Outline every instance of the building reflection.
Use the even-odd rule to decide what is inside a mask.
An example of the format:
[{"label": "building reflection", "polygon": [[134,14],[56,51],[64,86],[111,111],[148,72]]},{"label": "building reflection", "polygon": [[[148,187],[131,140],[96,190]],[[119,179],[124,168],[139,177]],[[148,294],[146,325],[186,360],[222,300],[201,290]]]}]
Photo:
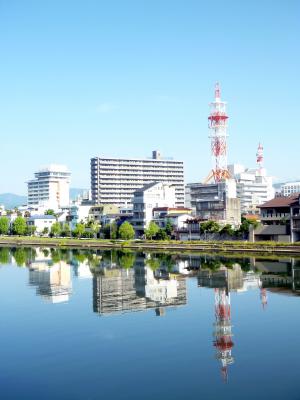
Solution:
[{"label": "building reflection", "polygon": [[186,292],[186,283],[185,278],[175,271],[170,272],[160,264],[154,269],[149,266],[147,262],[151,265],[149,255],[142,254],[136,257],[132,268],[125,269],[114,265],[102,265],[93,276],[93,311],[102,315],[107,315],[117,313],[121,313],[143,311],[150,309],[154,309],[157,316],[161,316],[165,314],[165,309],[178,306],[185,305],[187,297]]},{"label": "building reflection", "polygon": [[35,258],[29,264],[29,285],[36,287],[36,293],[46,300],[52,303],[56,303],[67,302],[72,291],[71,270],[71,266],[64,261],[53,262],[51,254],[47,255],[40,251],[37,251]]},{"label": "building reflection", "polygon": [[300,261],[294,258],[286,258],[270,260],[266,260],[258,258],[252,258],[251,262],[254,268],[260,272],[260,277],[262,284],[261,297],[264,308],[266,307],[268,301],[267,298],[267,292],[271,292],[284,295],[300,295]]}]

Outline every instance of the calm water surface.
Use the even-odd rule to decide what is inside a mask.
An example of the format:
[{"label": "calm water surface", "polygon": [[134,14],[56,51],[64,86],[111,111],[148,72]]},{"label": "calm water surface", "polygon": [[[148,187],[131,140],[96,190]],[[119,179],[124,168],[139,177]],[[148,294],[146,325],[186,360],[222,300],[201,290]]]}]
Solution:
[{"label": "calm water surface", "polygon": [[97,252],[44,249],[0,249],[0,399],[132,399],[300,399],[299,382],[300,360],[300,262],[294,259],[228,258],[209,256],[120,252],[113,251]]}]

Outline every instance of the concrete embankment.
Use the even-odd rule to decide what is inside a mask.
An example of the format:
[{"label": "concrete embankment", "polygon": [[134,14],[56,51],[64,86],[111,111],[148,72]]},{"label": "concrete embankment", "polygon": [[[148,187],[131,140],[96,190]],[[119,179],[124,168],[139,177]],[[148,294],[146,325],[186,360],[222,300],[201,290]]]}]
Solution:
[{"label": "concrete embankment", "polygon": [[0,246],[21,246],[58,247],[80,248],[93,249],[130,249],[138,251],[149,250],[153,251],[202,252],[235,253],[257,253],[285,255],[300,255],[300,245],[282,244],[271,242],[256,243],[242,242],[185,242],[171,241],[167,242],[155,241],[119,241],[87,239],[55,238],[18,237],[0,237]]}]

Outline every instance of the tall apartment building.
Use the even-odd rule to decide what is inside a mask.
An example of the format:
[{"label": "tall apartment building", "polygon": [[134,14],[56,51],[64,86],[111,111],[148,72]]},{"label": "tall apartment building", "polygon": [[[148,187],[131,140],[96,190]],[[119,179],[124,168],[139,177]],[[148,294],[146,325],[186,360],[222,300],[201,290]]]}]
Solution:
[{"label": "tall apartment building", "polygon": [[30,180],[27,182],[28,188],[28,206],[38,205],[42,205],[48,208],[57,209],[69,204],[69,189],[70,177],[71,175],[66,166],[52,164],[40,170],[35,173],[35,179]]},{"label": "tall apartment building", "polygon": [[161,182],[175,186],[176,200],[176,206],[184,206],[185,199],[184,188],[184,165],[182,161],[178,161],[162,158],[158,151],[153,151],[152,159],[136,159],[97,157],[91,158],[91,181],[92,199],[95,204],[114,204],[118,206],[131,205],[133,197],[135,191],[150,183],[157,182]]}]

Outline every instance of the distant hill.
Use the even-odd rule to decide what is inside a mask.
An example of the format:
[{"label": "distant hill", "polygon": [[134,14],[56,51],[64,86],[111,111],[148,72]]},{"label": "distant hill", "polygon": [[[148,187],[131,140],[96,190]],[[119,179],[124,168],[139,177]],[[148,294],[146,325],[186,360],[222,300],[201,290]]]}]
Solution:
[{"label": "distant hill", "polygon": [[0,205],[4,205],[6,209],[10,209],[23,205],[27,203],[27,197],[25,196],[18,195],[11,193],[2,193],[4,194],[0,194]]},{"label": "distant hill", "polygon": [[[11,193],[2,193],[4,194],[0,194],[0,205],[4,205],[6,209],[10,209],[21,206],[27,204],[27,196],[24,196]],[[80,195],[88,189],[74,188],[70,188],[70,199],[72,200],[76,199],[77,196]]]}]

